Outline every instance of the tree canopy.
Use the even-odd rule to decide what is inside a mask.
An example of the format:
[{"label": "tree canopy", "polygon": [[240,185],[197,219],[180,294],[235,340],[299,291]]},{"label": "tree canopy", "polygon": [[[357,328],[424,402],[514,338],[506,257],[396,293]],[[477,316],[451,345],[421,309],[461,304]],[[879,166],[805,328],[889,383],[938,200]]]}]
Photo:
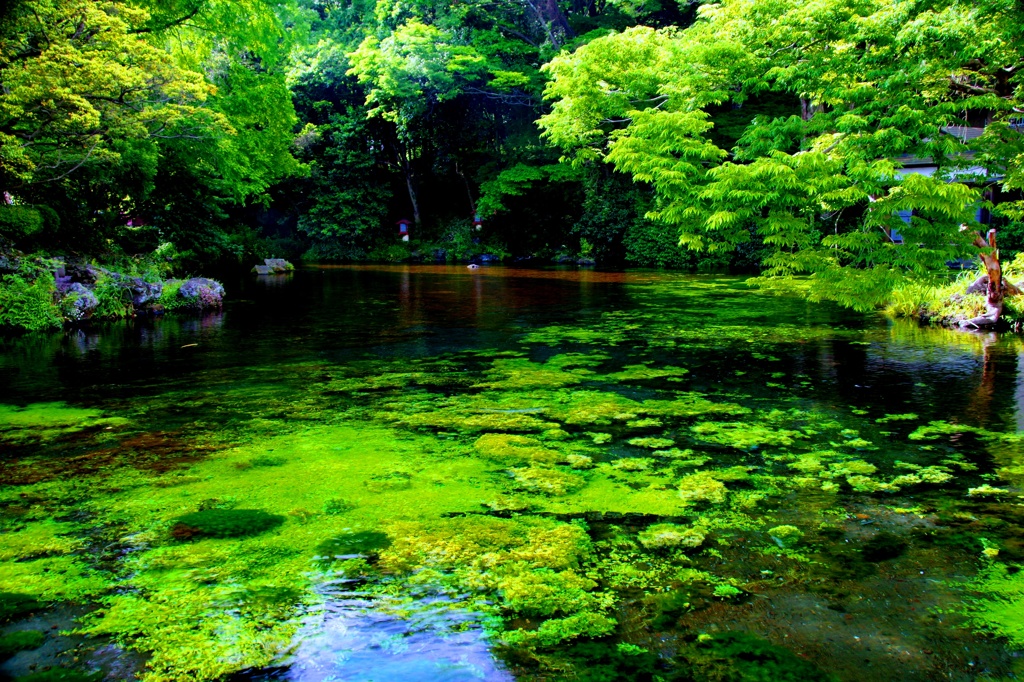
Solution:
[{"label": "tree canopy", "polygon": [[[783,287],[810,276],[810,295],[863,309],[876,305],[903,281],[941,276],[949,262],[978,254],[979,206],[999,224],[1005,249],[1022,247],[1020,80],[1023,23],[1012,0],[813,0],[725,0],[700,5],[672,0],[518,0],[502,3],[425,0],[15,0],[0,17],[0,187],[12,205],[0,217],[4,237],[29,247],[86,252],[106,247],[137,253],[170,242],[196,262],[288,249],[320,258],[399,258],[393,224],[404,217],[414,220],[414,247],[450,257],[487,251],[528,255],[590,254],[601,263],[754,269],[765,286]],[[482,232],[470,232],[473,218],[484,220]]]}]

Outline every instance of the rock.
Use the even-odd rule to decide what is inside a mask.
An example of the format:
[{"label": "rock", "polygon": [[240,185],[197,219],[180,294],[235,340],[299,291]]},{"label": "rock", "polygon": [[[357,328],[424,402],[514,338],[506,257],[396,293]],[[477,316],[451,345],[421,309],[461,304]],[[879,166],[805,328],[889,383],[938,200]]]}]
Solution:
[{"label": "rock", "polygon": [[151,283],[147,282],[141,278],[136,277],[128,280],[130,290],[132,294],[133,305],[137,308],[141,307],[160,298],[163,286],[161,283]]},{"label": "rock", "polygon": [[221,307],[223,301],[224,289],[220,283],[214,280],[206,278],[191,278],[180,286],[179,295],[189,301],[191,305],[199,309],[216,308]]},{"label": "rock", "polygon": [[266,275],[275,274],[275,269],[268,265],[257,265],[252,268],[251,272],[260,275]]},{"label": "rock", "polygon": [[470,264],[466,267],[469,269],[474,270],[479,268],[480,266],[476,264]]},{"label": "rock", "polygon": [[986,294],[988,289],[989,279],[988,275],[983,275],[968,286],[965,293],[970,294]]},{"label": "rock", "polygon": [[70,320],[79,321],[89,318],[94,310],[98,307],[99,301],[95,294],[81,283],[75,282],[66,285],[61,292],[62,296],[61,306]]},{"label": "rock", "polygon": [[264,259],[265,265],[271,268],[276,272],[286,272],[294,270],[294,267],[291,263],[284,259]]}]

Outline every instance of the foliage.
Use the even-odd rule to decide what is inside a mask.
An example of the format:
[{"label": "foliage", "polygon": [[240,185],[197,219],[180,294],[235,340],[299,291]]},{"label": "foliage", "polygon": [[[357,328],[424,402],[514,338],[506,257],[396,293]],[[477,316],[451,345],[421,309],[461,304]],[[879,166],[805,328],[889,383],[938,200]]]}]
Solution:
[{"label": "foliage", "polygon": [[51,272],[45,269],[40,269],[34,272],[24,270],[20,272],[0,276],[0,326],[35,331],[60,327],[63,322],[56,300],[55,280]]},{"label": "foliage", "polygon": [[[977,225],[972,214],[980,195],[969,167],[980,162],[967,152],[977,151],[989,169],[1005,169],[1008,186],[1016,186],[1019,136],[1004,124],[1016,105],[1016,84],[1000,84],[997,64],[1015,63],[1020,46],[1015,21],[1003,2],[987,3],[965,13],[956,1],[921,8],[882,1],[852,4],[842,0],[764,4],[735,0],[701,8],[698,21],[683,31],[637,27],[593,40],[572,53],[558,56],[545,67],[551,78],[544,93],[554,106],[541,120],[547,138],[565,150],[575,165],[601,160],[653,188],[657,200],[647,216],[679,230],[681,244],[691,250],[719,255],[761,243],[762,287],[792,287],[801,276],[812,275],[805,294],[865,311],[887,300],[893,289],[909,281],[933,282],[951,260],[978,252],[970,243]],[[987,111],[995,121],[971,147],[955,136],[934,133]],[[901,157],[933,158],[941,169],[933,176],[899,172]],[[741,110],[749,102],[755,103],[744,126],[724,112]],[[903,234],[902,245],[888,240],[891,228]],[[910,224],[904,224],[895,213],[914,210]],[[727,130],[713,134],[718,122]]]}]

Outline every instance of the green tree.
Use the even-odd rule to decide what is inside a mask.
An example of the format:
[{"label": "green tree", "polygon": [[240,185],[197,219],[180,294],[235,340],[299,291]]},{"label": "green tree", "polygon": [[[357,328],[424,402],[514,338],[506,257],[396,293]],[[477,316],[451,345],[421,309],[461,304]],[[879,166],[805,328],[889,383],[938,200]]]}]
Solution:
[{"label": "green tree", "polygon": [[[980,198],[976,151],[990,171],[1004,174],[1007,186],[1020,186],[1019,134],[1005,124],[1020,99],[1014,65],[1020,61],[1020,22],[1012,1],[909,3],[886,0],[817,0],[813,2],[728,0],[701,8],[698,21],[686,30],[634,28],[592,41],[575,52],[557,57],[546,68],[551,78],[545,95],[553,101],[552,112],[541,119],[546,135],[578,164],[598,158],[654,187],[658,200],[649,217],[677,227],[683,247],[711,253],[734,250],[754,240],[764,243],[764,286],[784,286],[810,274],[810,295],[866,310],[884,300],[895,285],[909,278],[931,278],[944,271],[946,262],[978,250],[973,206]],[[775,98],[782,110],[752,117],[730,150],[715,144],[713,113]],[[972,146],[941,130],[986,116],[993,122]],[[933,158],[941,169],[934,176],[901,174],[901,157]],[[896,211],[914,211],[909,226],[898,219]],[[786,115],[786,100],[800,103],[800,110]],[[904,235],[903,245],[889,239],[893,228]]]}]

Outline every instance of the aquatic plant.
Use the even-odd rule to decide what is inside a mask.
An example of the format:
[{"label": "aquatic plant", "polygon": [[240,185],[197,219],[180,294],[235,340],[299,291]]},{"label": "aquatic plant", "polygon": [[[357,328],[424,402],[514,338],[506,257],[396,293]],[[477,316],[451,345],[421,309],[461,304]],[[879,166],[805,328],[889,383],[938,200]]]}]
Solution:
[{"label": "aquatic plant", "polygon": [[579,475],[552,469],[531,466],[512,470],[513,478],[520,487],[528,491],[550,495],[564,495],[577,490],[586,485],[586,480]]},{"label": "aquatic plant", "polygon": [[786,548],[794,547],[800,543],[805,534],[798,528],[791,525],[778,525],[767,530],[769,536],[779,547]]},{"label": "aquatic plant", "polygon": [[701,440],[741,449],[748,449],[767,445],[778,446],[792,446],[796,440],[808,437],[799,431],[783,429],[776,429],[757,423],[733,422],[704,422],[691,427],[691,431],[699,436]]},{"label": "aquatic plant", "polygon": [[812,664],[797,657],[792,651],[772,644],[751,634],[742,631],[699,635],[692,643],[680,649],[678,656],[685,661],[684,665],[695,679],[738,680],[754,682],[833,682],[832,676],[822,672]]},{"label": "aquatic plant", "polygon": [[687,503],[707,502],[713,504],[720,504],[726,502],[727,490],[725,485],[716,478],[712,472],[706,471],[700,471],[683,477],[678,484],[680,498]]},{"label": "aquatic plant", "polygon": [[546,447],[539,440],[530,437],[506,434],[487,433],[481,436],[474,442],[474,448],[483,456],[498,463],[511,466],[519,466],[532,463],[554,464],[565,460],[565,456],[559,452]]},{"label": "aquatic plant", "polygon": [[668,438],[648,437],[642,438],[633,438],[628,440],[629,444],[637,447],[641,447],[651,449],[661,449],[669,447],[673,445],[674,441]]},{"label": "aquatic plant", "polygon": [[20,651],[35,649],[42,645],[45,639],[45,634],[37,630],[19,630],[4,635],[0,635],[0,662],[1,662],[11,657]]},{"label": "aquatic plant", "polygon": [[241,509],[208,509],[177,517],[170,533],[177,539],[189,539],[195,537],[231,538],[259,534],[276,527],[284,521],[284,517],[259,510]]},{"label": "aquatic plant", "polygon": [[705,534],[695,527],[686,527],[668,523],[651,525],[638,534],[638,539],[641,545],[648,549],[669,549],[678,547],[691,548],[699,547],[705,540]]},{"label": "aquatic plant", "polygon": [[329,539],[317,546],[316,550],[318,554],[328,557],[374,554],[389,547],[392,543],[387,534],[379,531],[360,531],[345,533]]}]

